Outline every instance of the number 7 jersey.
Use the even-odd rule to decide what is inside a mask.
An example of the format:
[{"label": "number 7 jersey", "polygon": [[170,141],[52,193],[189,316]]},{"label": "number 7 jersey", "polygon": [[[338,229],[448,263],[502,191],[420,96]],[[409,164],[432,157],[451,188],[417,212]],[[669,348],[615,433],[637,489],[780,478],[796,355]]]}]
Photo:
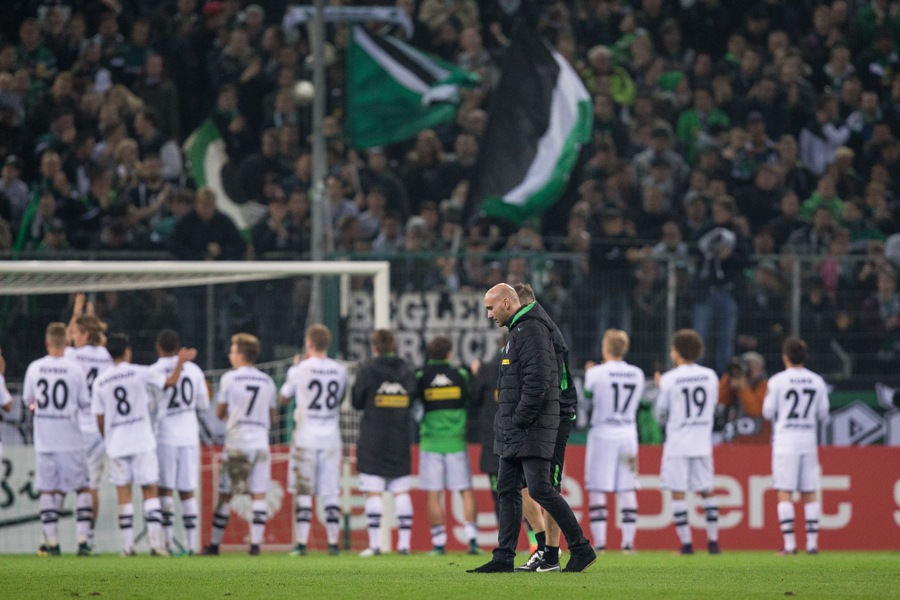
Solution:
[{"label": "number 7 jersey", "polygon": [[773,421],[773,452],[793,452],[802,453],[815,451],[817,444],[817,422],[828,417],[829,405],[827,387],[821,376],[805,368],[796,367],[787,369],[769,378],[767,392],[763,406],[763,416]]},{"label": "number 7 jersey", "polygon": [[712,433],[715,411],[718,400],[718,377],[712,369],[693,363],[688,363],[677,367],[661,375],[656,411],[658,417],[666,416],[664,452],[664,456],[702,457],[712,455]]},{"label": "number 7 jersey", "polygon": [[217,404],[226,404],[228,412],[225,442],[225,447],[247,451],[268,449],[269,445],[269,433],[271,425],[271,411],[276,405],[276,388],[272,378],[255,367],[243,366],[227,372],[221,377],[217,400]]},{"label": "number 7 jersey", "polygon": [[288,372],[280,392],[285,398],[294,397],[296,402],[294,417],[295,427],[293,438],[294,445],[307,448],[326,449],[340,448],[341,442],[339,420],[341,403],[344,397],[347,383],[347,371],[345,367],[333,359],[327,358],[311,357],[291,367]]}]

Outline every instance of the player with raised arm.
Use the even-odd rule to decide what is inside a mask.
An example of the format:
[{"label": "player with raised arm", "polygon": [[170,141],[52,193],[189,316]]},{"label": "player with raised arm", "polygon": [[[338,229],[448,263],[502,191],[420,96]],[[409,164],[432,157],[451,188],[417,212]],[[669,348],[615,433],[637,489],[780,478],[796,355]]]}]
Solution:
[{"label": "player with raised arm", "polygon": [[78,421],[78,411],[90,401],[83,369],[77,362],[65,357],[66,327],[64,323],[51,323],[46,330],[45,342],[48,355],[31,363],[26,370],[23,387],[22,402],[34,413],[34,445],[36,456],[36,487],[40,493],[40,517],[42,526],[43,540],[38,552],[38,556],[59,556],[58,521],[66,494],[70,491],[77,491],[76,506],[76,528],[79,555],[91,554],[88,539],[91,516],[91,499],[88,489],[87,463]]},{"label": "player with raised arm", "polygon": [[587,441],[585,471],[585,486],[589,493],[590,523],[595,550],[603,551],[606,545],[607,531],[607,493],[616,493],[622,524],[622,551],[626,553],[633,551],[636,531],[637,500],[636,496],[638,444],[636,415],[645,386],[645,374],[640,368],[625,362],[624,358],[629,348],[629,336],[624,330],[610,329],[604,333],[602,341],[603,364],[590,367],[585,373],[584,395],[591,403],[591,427]]},{"label": "player with raised arm", "polygon": [[271,481],[271,459],[269,447],[269,433],[275,417],[277,390],[272,378],[254,366],[262,345],[257,337],[246,332],[232,335],[228,358],[232,368],[221,377],[216,406],[217,416],[226,422],[226,430],[223,461],[219,484],[219,495],[214,513],[211,543],[204,550],[204,554],[217,556],[230,516],[230,499],[236,493],[249,493],[252,501],[252,517],[249,554],[253,556],[259,555],[268,514],[265,496]]},{"label": "player with raised arm", "polygon": [[792,555],[797,553],[794,526],[795,515],[791,497],[793,491],[800,491],[806,524],[806,550],[808,554],[817,554],[820,507],[817,497],[819,485],[819,466],[817,448],[817,424],[829,416],[828,390],[823,378],[804,367],[809,352],[806,343],[798,337],[789,337],[783,342],[782,357],[785,370],[769,378],[767,393],[763,405],[763,417],[773,421],[772,459],[773,486],[777,492],[777,511],[784,542],[781,555]]},{"label": "player with raised arm", "polygon": [[295,544],[291,556],[306,555],[312,519],[313,495],[317,494],[325,506],[328,553],[337,556],[340,527],[340,484],[342,449],[340,430],[340,408],[346,391],[348,374],[346,367],[326,355],[332,340],[330,330],[324,325],[314,324],[307,329],[305,337],[306,358],[290,368],[280,391],[280,400],[284,405],[295,399],[295,423],[290,460],[289,487],[295,495]]},{"label": "player with raised arm", "polygon": [[[66,329],[67,345],[65,355],[81,364],[85,372],[88,391],[92,392],[93,384],[99,374],[113,365],[113,361],[104,345],[106,326],[94,313],[92,303],[86,301],[86,294],[78,293],[75,297],[72,317]],[[81,553],[88,554],[93,543],[94,537],[94,524],[99,514],[99,488],[106,469],[107,457],[104,446],[104,440],[97,428],[96,418],[91,412],[91,406],[89,402],[87,407],[79,411],[78,418],[87,459],[87,463],[92,513],[87,547],[80,549]]]},{"label": "player with raised arm", "polygon": [[[195,496],[199,481],[199,428],[198,411],[208,410],[210,402],[205,377],[201,369],[194,362],[184,362],[178,382],[164,392],[157,423],[157,454],[160,474],[158,487],[161,507],[162,526],[167,550],[171,553],[174,540],[174,490],[178,490],[181,502],[182,518],[186,539],[185,554],[192,555],[198,551],[197,523],[198,517],[198,505]],[[175,370],[181,345],[178,333],[171,329],[164,329],[158,333],[155,346],[159,359],[151,367],[168,377]]]},{"label": "player with raised arm", "polygon": [[712,369],[696,364],[703,353],[703,340],[697,332],[691,329],[681,329],[673,334],[670,356],[675,367],[661,375],[657,371],[655,378],[659,391],[655,415],[665,426],[666,437],[663,450],[660,478],[662,487],[671,491],[673,515],[676,531],[681,543],[680,554],[694,554],[685,496],[687,491],[699,492],[704,501],[706,520],[708,550],[710,554],[719,554],[718,533],[718,505],[712,493],[713,485],[712,430],[718,394],[718,377]]},{"label": "player with raised arm", "polygon": [[[6,363],[1,353],[0,355],[0,410],[7,412],[11,412],[13,405],[12,398],[5,384],[5,373]],[[2,451],[2,440],[0,440],[0,461],[2,461],[3,452]]]},{"label": "player with raised arm", "polygon": [[419,476],[421,488],[426,491],[433,549],[434,554],[444,554],[447,541],[445,522],[443,490],[458,491],[463,501],[464,529],[468,542],[468,554],[480,554],[477,539],[477,508],[472,487],[471,469],[467,452],[466,431],[467,414],[470,401],[470,376],[466,369],[450,366],[453,343],[447,336],[438,336],[429,341],[427,348],[427,363],[416,375],[418,384],[416,396],[424,405],[424,413],[420,427],[420,447]]},{"label": "player with raised arm", "polygon": [[132,488],[135,483],[142,487],[144,517],[147,527],[151,556],[167,556],[161,529],[161,513],[157,485],[159,474],[156,443],[152,420],[152,406],[165,388],[174,386],[179,380],[183,364],[195,358],[196,349],[180,349],[174,370],[167,378],[163,373],[146,366],[132,364],[132,350],[128,335],[117,333],[107,339],[107,347],[115,365],[102,372],[95,381],[92,396],[92,410],[96,416],[99,430],[104,437],[107,455],[110,459],[111,482],[116,486],[119,506],[119,527],[123,537],[123,556],[135,556],[133,525],[134,510]]}]

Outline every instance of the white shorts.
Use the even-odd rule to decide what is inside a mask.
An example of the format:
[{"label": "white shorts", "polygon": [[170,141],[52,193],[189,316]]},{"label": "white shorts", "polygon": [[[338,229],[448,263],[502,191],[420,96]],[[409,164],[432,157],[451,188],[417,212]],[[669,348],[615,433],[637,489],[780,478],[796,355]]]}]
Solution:
[{"label": "white shorts", "polygon": [[88,488],[88,475],[86,461],[83,451],[67,451],[65,452],[42,452],[36,454],[36,468],[35,481],[36,489],[42,492],[57,491],[66,492]]},{"label": "white shorts", "polygon": [[236,449],[226,449],[223,453],[222,466],[220,474],[219,489],[219,494],[262,494],[268,491],[271,481],[271,459],[268,449],[247,451]]},{"label": "white shorts", "polygon": [[159,477],[159,471],[156,451],[154,450],[132,455],[115,458],[110,457],[110,482],[116,486],[123,486],[135,484],[142,486],[157,484]]},{"label": "white shorts", "polygon": [[340,485],[342,450],[340,446],[328,449],[293,446],[290,453],[288,483],[289,489],[297,495],[318,495],[324,497],[340,495]]},{"label": "white shorts", "polygon": [[106,470],[107,456],[103,438],[96,429],[92,433],[81,432],[83,445],[86,455],[88,476],[90,489],[99,489],[104,474]]},{"label": "white shorts", "polygon": [[789,453],[773,453],[772,460],[773,488],[779,491],[788,491],[813,492],[819,489],[819,466],[817,452],[799,454]]},{"label": "white shorts", "polygon": [[458,491],[467,490],[472,488],[471,470],[467,453],[465,451],[446,454],[430,452],[420,450],[419,465],[419,488],[428,491],[439,491],[443,490]]},{"label": "white shorts", "polygon": [[408,493],[410,489],[410,477],[406,476],[390,479],[386,479],[381,476],[359,473],[359,487],[361,492],[374,493],[388,491],[395,494]]},{"label": "white shorts", "polygon": [[638,444],[636,439],[632,438],[612,439],[589,436],[587,442],[585,468],[585,487],[588,491],[597,492],[613,492],[632,491],[636,489]]},{"label": "white shorts", "polygon": [[668,457],[663,456],[660,478],[661,486],[666,489],[676,492],[695,491],[699,492],[712,490],[713,484],[713,461],[711,456],[695,457],[680,456]]},{"label": "white shorts", "polygon": [[199,479],[199,446],[174,446],[166,444],[161,444],[156,447],[159,466],[159,487],[168,490],[177,490],[181,492],[197,491]]}]

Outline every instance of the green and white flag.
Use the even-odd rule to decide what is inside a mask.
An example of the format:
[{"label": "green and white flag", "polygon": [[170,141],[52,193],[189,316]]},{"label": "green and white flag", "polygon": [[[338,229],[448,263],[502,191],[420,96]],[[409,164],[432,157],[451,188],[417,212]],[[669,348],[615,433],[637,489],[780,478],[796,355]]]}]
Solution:
[{"label": "green and white flag", "polygon": [[363,27],[355,26],[352,31],[347,58],[347,126],[352,144],[358,148],[366,148],[406,140],[415,136],[418,132],[454,120],[460,99],[458,86],[475,86],[479,84],[478,76],[460,69],[440,59],[430,56],[395,38],[368,33]]},{"label": "green and white flag", "polygon": [[217,200],[217,209],[231,218],[239,230],[244,230],[248,228],[248,221],[239,205],[232,200],[227,193],[222,182],[221,172],[223,167],[228,161],[225,145],[218,128],[211,119],[207,119],[183,142],[183,147],[189,172],[198,187],[207,187],[215,192]]},{"label": "green and white flag", "polygon": [[592,102],[589,94],[572,66],[537,34],[526,26],[519,26],[515,33],[503,65],[501,77],[488,110],[488,119],[469,201],[484,214],[518,222],[543,213],[558,199],[565,189],[582,145],[590,140],[592,125]]}]

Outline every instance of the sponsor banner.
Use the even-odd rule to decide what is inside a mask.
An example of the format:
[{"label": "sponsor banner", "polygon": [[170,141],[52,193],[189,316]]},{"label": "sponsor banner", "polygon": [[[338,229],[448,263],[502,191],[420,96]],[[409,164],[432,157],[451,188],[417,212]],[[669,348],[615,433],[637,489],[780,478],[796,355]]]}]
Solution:
[{"label": "sponsor banner", "polygon": [[[824,550],[883,550],[900,548],[900,449],[888,447],[820,448],[821,494],[820,547]],[[770,447],[766,446],[718,446],[715,450],[715,488],[720,510],[720,542],[724,550],[779,549],[782,543],[776,511],[776,496],[771,487]],[[640,549],[675,549],[679,544],[672,524],[670,496],[659,485],[660,446],[641,446],[639,460],[640,481],[636,547]],[[270,518],[265,543],[286,549],[293,543],[292,497],[286,492],[288,447],[273,447],[273,487],[269,495]],[[584,446],[569,446],[562,491],[589,537],[588,495],[584,487]],[[364,497],[358,492],[356,475],[347,466],[342,482],[345,491],[345,524],[349,529],[349,547],[356,552],[367,546],[366,523],[363,507]],[[487,550],[496,545],[497,525],[487,475],[476,473],[473,480],[478,508],[479,544]],[[203,541],[207,543],[221,453],[212,448],[203,448]],[[413,476],[413,550],[422,551],[431,549],[425,493],[416,489],[419,477]],[[458,494],[446,494],[445,504],[449,551],[466,548],[463,507]],[[236,502],[224,543],[243,550],[248,543],[250,510],[248,497]],[[702,550],[706,540],[702,501],[694,494],[688,494],[688,504],[695,545]],[[610,516],[607,547],[614,550],[620,544],[619,518],[614,494],[607,499]],[[325,549],[324,512],[315,503],[310,549]],[[803,548],[804,541],[802,505],[796,504],[798,545]],[[479,446],[469,446],[471,464],[478,465]],[[385,525],[391,523],[389,501],[385,504]],[[413,448],[413,472],[417,473],[418,451]],[[523,527],[520,549],[527,546]],[[396,546],[396,530],[391,535],[391,546]],[[347,532],[342,532],[341,547],[345,547]]]}]

